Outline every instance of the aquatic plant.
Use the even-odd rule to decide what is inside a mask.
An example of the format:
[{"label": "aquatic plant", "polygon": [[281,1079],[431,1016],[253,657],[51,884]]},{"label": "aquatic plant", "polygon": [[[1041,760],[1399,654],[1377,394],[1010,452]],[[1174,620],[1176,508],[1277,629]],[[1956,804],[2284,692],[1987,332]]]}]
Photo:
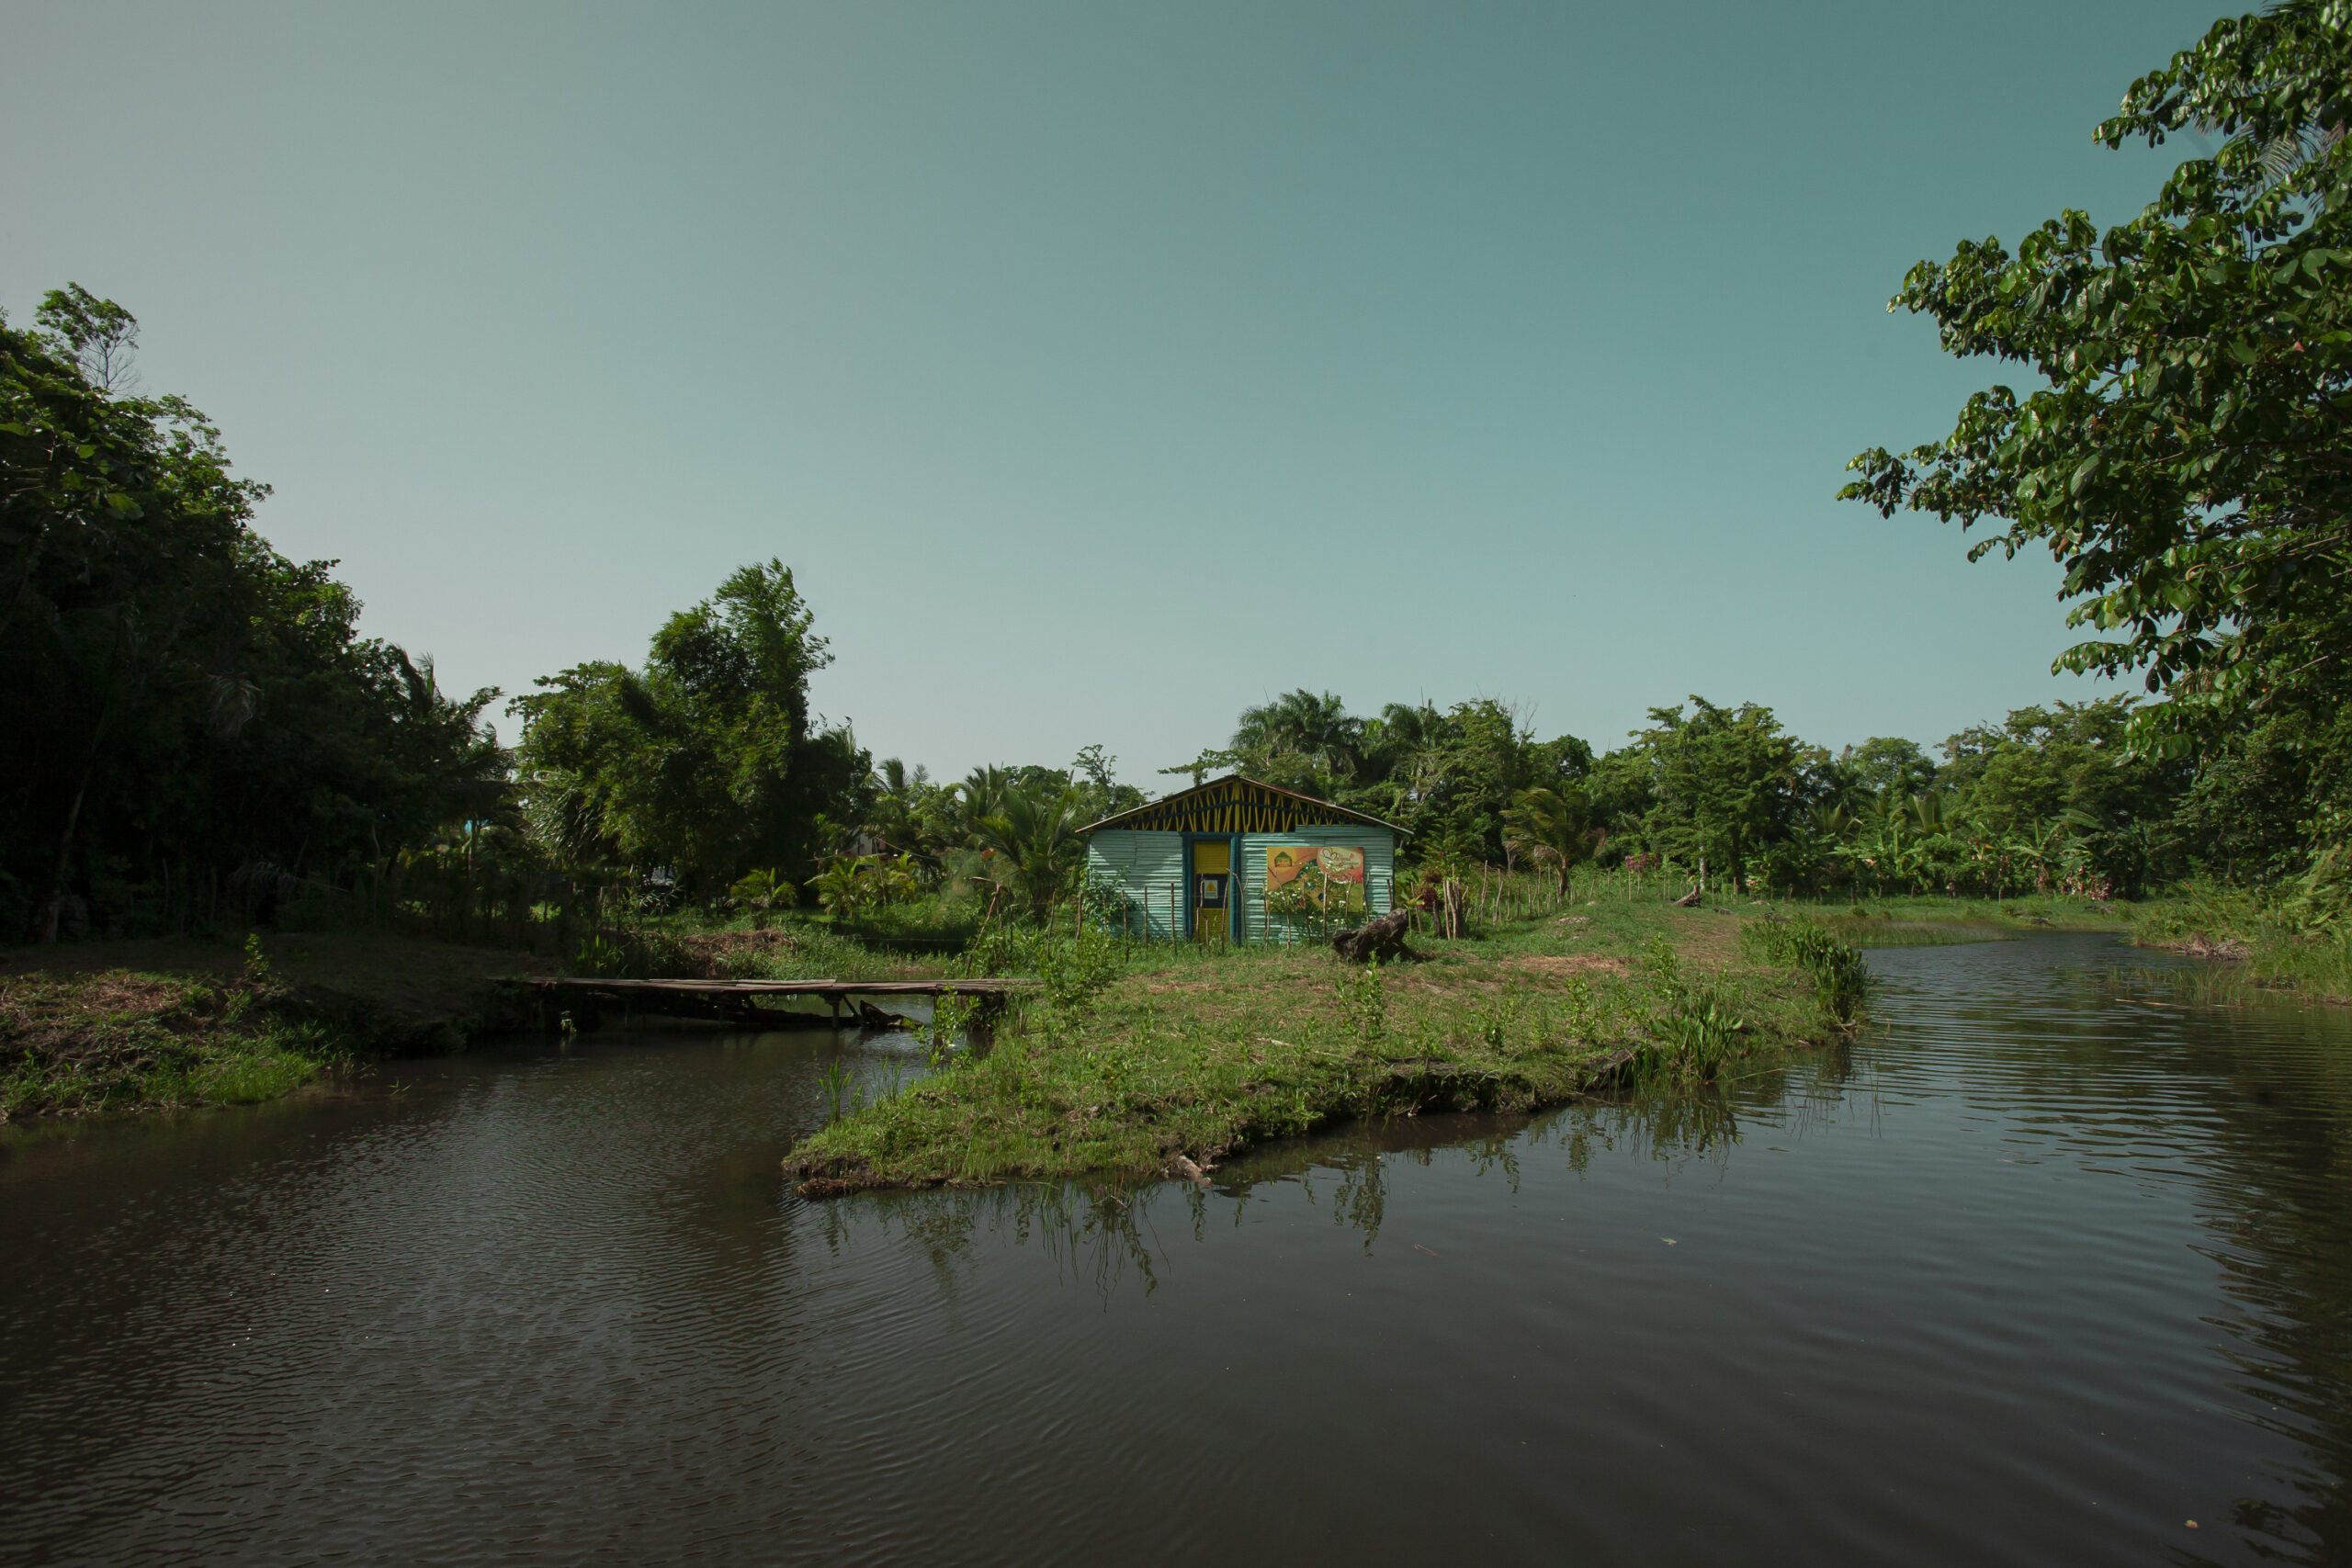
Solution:
[{"label": "aquatic plant", "polygon": [[1809,919],[1752,921],[1741,932],[1742,949],[1755,962],[1790,965],[1803,971],[1813,983],[1815,999],[1826,1015],[1840,1023],[1850,1022],[1860,1011],[1873,980],[1861,950],[1818,922]]},{"label": "aquatic plant", "polygon": [[1738,1035],[1747,1029],[1745,1021],[1730,1012],[1724,998],[1712,989],[1702,989],[1676,1004],[1659,1019],[1660,1029],[1676,1051],[1675,1067],[1703,1081],[1712,1081],[1726,1060],[1737,1054]]},{"label": "aquatic plant", "polygon": [[[818,1076],[819,1086],[827,1095],[830,1106],[828,1122],[838,1122],[843,1115],[854,1078],[841,1057],[836,1057],[822,1067]],[[861,1108],[851,1104],[851,1110]]]}]

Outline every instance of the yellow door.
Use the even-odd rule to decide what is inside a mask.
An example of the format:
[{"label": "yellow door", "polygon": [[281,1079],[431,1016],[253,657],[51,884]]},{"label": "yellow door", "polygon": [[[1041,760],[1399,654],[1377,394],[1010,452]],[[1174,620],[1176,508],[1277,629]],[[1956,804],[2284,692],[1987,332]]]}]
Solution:
[{"label": "yellow door", "polygon": [[1231,882],[1229,840],[1198,840],[1193,846],[1193,924],[1195,935],[1202,941],[1224,941],[1227,936]]}]

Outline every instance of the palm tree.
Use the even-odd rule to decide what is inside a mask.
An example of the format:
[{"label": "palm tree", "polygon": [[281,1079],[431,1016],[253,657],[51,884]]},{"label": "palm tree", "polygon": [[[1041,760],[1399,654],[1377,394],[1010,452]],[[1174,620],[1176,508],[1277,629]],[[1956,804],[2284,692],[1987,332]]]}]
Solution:
[{"label": "palm tree", "polygon": [[874,886],[871,877],[861,874],[864,868],[859,857],[842,855],[832,857],[808,885],[827,911],[838,919],[856,916],[871,899]]},{"label": "palm tree", "polygon": [[1346,714],[1342,699],[1333,693],[1314,694],[1301,687],[1262,705],[1243,709],[1230,746],[1234,751],[1262,757],[1295,756],[1307,759],[1334,779],[1351,777],[1356,770],[1363,725]]},{"label": "palm tree", "polygon": [[1085,854],[1085,841],[1080,830],[1090,824],[1081,795],[1068,788],[1054,796],[1012,789],[1002,795],[998,810],[976,824],[977,837],[997,863],[994,877],[1027,898],[1040,926],[1049,923],[1054,901],[1067,887]]},{"label": "palm tree", "polygon": [[880,845],[903,852],[920,843],[922,832],[916,808],[928,784],[926,771],[919,765],[910,772],[900,759],[890,758],[879,763],[874,771],[875,798],[861,827],[865,834]]},{"label": "palm tree", "polygon": [[1555,869],[1557,896],[1566,897],[1573,867],[1592,857],[1603,835],[1590,825],[1589,801],[1580,788],[1569,784],[1557,789],[1537,788],[1520,792],[1503,816],[1505,842],[1516,852]]},{"label": "palm tree", "polygon": [[1013,787],[1011,776],[1005,769],[994,765],[974,768],[965,779],[953,787],[957,798],[957,814],[960,827],[967,838],[977,840],[979,836],[979,825],[985,818],[999,812],[1007,794]]}]

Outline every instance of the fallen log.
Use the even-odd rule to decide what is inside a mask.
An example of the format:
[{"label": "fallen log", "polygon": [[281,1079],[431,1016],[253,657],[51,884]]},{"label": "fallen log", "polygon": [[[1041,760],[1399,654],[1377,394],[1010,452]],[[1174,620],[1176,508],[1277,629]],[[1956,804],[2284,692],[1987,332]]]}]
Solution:
[{"label": "fallen log", "polygon": [[1361,927],[1334,933],[1329,942],[1334,951],[1341,959],[1354,963],[1384,962],[1416,956],[1405,945],[1415,910],[1409,907],[1372,920]]}]

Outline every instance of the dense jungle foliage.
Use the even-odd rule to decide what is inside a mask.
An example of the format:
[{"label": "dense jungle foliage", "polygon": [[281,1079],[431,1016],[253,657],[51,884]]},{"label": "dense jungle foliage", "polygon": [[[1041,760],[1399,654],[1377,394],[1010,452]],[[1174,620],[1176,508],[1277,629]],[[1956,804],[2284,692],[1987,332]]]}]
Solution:
[{"label": "dense jungle foliage", "polygon": [[2062,668],[2137,673],[2163,698],[2135,716],[2133,749],[2188,760],[2188,801],[2165,818],[2142,818],[2143,877],[2173,854],[2235,878],[2303,881],[2301,903],[2313,919],[2332,919],[2346,904],[2346,830],[2352,828],[2352,6],[2344,0],[2286,0],[2263,11],[2217,22],[2199,43],[2137,82],[2093,138],[2109,148],[2187,135],[2222,140],[2217,153],[2184,160],[2136,219],[2101,232],[2083,211],[2063,211],[2009,249],[1996,239],[1962,243],[1946,263],[1919,262],[1889,306],[1933,318],[1947,353],[2017,365],[2043,383],[2024,394],[1999,383],[1970,398],[1950,435],[1898,457],[1880,447],[1858,456],[1843,496],[1972,525],[1990,519],[2007,525],[1971,554],[2046,547],[2064,570],[2070,624],[2098,633],[2062,656]]},{"label": "dense jungle foliage", "polygon": [[[544,679],[512,704],[520,742],[502,749],[485,720],[497,694],[442,694],[428,666],[356,631],[359,604],[323,562],[289,563],[252,530],[262,486],[232,478],[219,435],[187,403],[123,389],[137,323],[119,307],[73,288],[51,296],[32,330],[6,332],[6,538],[17,582],[0,628],[15,732],[36,740],[9,753],[0,914],[29,937],[159,932],[253,923],[390,924],[493,940],[522,940],[562,908],[562,947],[623,916],[693,908],[759,924],[804,903],[866,933],[960,940],[987,916],[1044,924],[1080,895],[1086,826],[1145,801],[1098,745],[1063,765],[986,766],[951,783],[863,751],[848,727],[813,715],[808,683],[831,657],[784,563],[747,565],[655,634],[642,666],[588,663]],[[1573,735],[1542,739],[1496,699],[1348,713],[1339,696],[1299,689],[1243,711],[1227,744],[1168,770],[1173,787],[1227,769],[1370,812],[1407,830],[1408,861],[1435,874],[1507,864],[1543,871],[1564,891],[1580,868],[1675,868],[1719,887],[1788,894],[2075,892],[2133,897],[2188,876],[2262,885],[2329,864],[2312,828],[2327,753],[2268,750],[2254,736],[2277,719],[2249,712],[2239,742],[2196,757],[2146,743],[2132,698],[2026,709],[1945,740],[1940,760],[1899,738],[1831,752],[1788,734],[1769,708],[1691,698],[1602,754]]]},{"label": "dense jungle foliage", "polygon": [[[2298,931],[2340,930],[2352,901],[2352,0],[2294,0],[2232,21],[2138,84],[2096,135],[2109,146],[2192,130],[2223,139],[2215,156],[2184,161],[2140,216],[2103,233],[2068,211],[2009,249],[1989,239],[1914,269],[1892,306],[1935,318],[1949,352],[2023,366],[2045,385],[1977,393],[1942,443],[1857,457],[1847,497],[2006,529],[1973,550],[2048,547],[2064,567],[2072,623],[2096,629],[2060,666],[2143,677],[2151,695],[2024,708],[1925,748],[1894,737],[1832,752],[1787,732],[1769,707],[1698,699],[1660,708],[1614,750],[1534,733],[1506,702],[1394,704],[1358,716],[1331,694],[1299,689],[1243,711],[1228,740],[1162,773],[1179,783],[1229,770],[1366,811],[1407,830],[1408,860],[1439,874],[1492,864],[1541,870],[1563,895],[1579,870],[1674,867],[1720,888],[1805,895],[2075,893],[2134,897],[2187,881],[2241,890]],[[324,563],[286,560],[251,527],[265,486],[233,477],[219,434],[186,400],[138,391],[130,313],[76,287],[50,294],[29,330],[0,323],[0,716],[14,741],[0,762],[0,927],[37,939],[299,919],[424,922],[455,935],[522,933],[548,911],[697,908],[761,924],[804,902],[868,931],[967,933],[983,914],[1042,924],[1081,894],[1082,828],[1143,800],[1097,746],[1064,765],[986,766],[951,783],[868,754],[810,708],[808,680],[831,657],[785,564],[748,565],[660,629],[640,667],[590,662],[545,679],[510,705],[521,739],[502,749],[485,718],[497,693],[442,694],[429,665],[357,632],[358,603]]]},{"label": "dense jungle foliage", "polygon": [[75,288],[50,294],[31,330],[0,327],[0,931],[27,937],[174,930],[231,909],[264,918],[300,879],[382,879],[398,857],[448,824],[491,809],[506,788],[507,763],[479,722],[492,692],[458,699],[437,689],[431,667],[356,630],[361,604],[322,562],[296,563],[274,552],[250,525],[266,486],[233,477],[218,432],[181,398],[141,396],[131,379],[137,325],[127,310]]}]

